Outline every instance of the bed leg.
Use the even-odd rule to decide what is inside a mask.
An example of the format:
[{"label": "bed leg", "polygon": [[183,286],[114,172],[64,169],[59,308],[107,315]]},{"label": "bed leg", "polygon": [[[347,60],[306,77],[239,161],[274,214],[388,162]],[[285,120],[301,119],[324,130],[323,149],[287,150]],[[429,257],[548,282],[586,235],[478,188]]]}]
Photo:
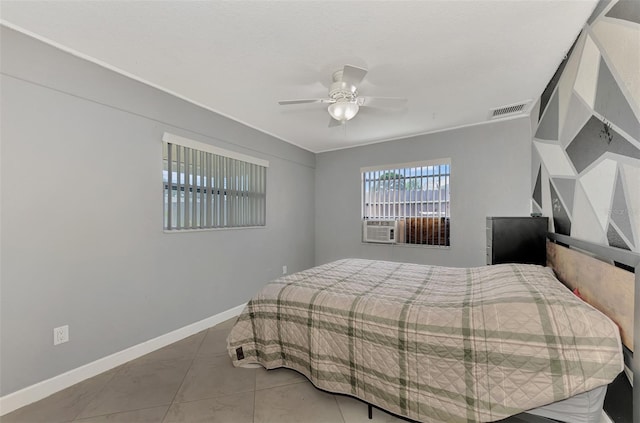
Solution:
[{"label": "bed leg", "polygon": [[372,417],[372,405],[370,404],[368,404],[368,417],[371,421]]}]

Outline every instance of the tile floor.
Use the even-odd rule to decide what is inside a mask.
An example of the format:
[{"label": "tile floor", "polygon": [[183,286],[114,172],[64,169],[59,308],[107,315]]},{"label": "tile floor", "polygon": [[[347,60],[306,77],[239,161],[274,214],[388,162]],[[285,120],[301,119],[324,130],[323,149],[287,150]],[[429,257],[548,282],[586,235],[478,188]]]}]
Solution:
[{"label": "tile floor", "polygon": [[[303,376],[292,370],[239,369],[233,367],[226,351],[226,338],[234,322],[235,318],[75,385],[40,401],[0,417],[0,423],[137,423],[218,422],[241,423],[247,422],[302,423],[377,423],[403,422],[407,421],[374,408],[372,421],[367,419],[367,405],[350,397],[330,394],[317,389]],[[508,420],[513,423],[522,421],[515,417]]]}]

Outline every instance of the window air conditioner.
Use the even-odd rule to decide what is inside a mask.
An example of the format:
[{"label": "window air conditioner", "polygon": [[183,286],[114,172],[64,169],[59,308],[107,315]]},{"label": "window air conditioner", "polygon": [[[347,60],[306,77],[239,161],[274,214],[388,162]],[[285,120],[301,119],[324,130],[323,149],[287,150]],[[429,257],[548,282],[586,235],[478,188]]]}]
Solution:
[{"label": "window air conditioner", "polygon": [[376,243],[396,243],[397,223],[395,220],[365,220],[363,223],[363,242]]}]

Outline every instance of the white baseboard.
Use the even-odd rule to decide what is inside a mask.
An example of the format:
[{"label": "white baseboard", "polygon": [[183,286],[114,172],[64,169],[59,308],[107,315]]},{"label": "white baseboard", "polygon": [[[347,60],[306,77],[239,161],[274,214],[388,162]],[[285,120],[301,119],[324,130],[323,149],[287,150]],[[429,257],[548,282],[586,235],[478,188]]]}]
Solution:
[{"label": "white baseboard", "polygon": [[168,333],[97,360],[4,396],[0,398],[0,416],[4,415],[17,409],[42,399],[82,381],[173,343],[213,326],[240,314],[245,307],[246,303]]}]

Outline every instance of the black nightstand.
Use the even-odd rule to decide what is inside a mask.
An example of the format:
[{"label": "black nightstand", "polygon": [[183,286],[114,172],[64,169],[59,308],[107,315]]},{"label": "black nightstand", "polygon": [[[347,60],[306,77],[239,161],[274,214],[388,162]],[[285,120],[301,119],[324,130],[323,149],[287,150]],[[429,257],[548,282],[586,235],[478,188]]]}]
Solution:
[{"label": "black nightstand", "polygon": [[487,217],[486,221],[487,241],[487,264],[514,263],[520,263],[546,265],[546,234],[548,230],[548,217]]}]

